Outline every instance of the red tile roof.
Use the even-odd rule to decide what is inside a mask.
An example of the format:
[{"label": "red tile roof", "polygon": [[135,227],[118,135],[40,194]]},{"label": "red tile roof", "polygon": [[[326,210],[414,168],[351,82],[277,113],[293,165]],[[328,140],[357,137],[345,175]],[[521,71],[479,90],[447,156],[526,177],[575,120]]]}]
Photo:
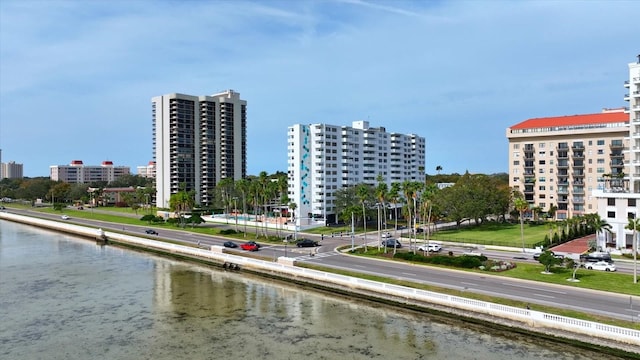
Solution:
[{"label": "red tile roof", "polygon": [[513,130],[518,129],[543,128],[548,127],[565,126],[586,125],[593,124],[608,123],[629,122],[629,114],[622,112],[608,112],[606,113],[602,113],[578,115],[554,117],[536,118],[528,119],[509,128]]}]

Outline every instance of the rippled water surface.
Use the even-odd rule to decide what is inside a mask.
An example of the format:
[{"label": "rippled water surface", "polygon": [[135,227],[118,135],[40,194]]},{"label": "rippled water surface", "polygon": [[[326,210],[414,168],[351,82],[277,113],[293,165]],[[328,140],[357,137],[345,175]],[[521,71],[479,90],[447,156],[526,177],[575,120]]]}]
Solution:
[{"label": "rippled water surface", "polygon": [[241,273],[231,273],[110,247],[100,247],[89,241],[0,220],[0,359],[293,359],[603,359],[603,357],[574,348],[527,339],[491,335],[491,330],[470,329],[463,324],[448,324],[441,319],[374,304],[332,296]]}]

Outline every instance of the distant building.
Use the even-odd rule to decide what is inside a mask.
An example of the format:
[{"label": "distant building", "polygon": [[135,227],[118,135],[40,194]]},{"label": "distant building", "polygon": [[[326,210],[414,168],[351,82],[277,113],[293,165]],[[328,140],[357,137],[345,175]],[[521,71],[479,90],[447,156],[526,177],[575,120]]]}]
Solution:
[{"label": "distant building", "polygon": [[213,202],[213,192],[217,184],[223,179],[229,178],[236,180],[246,177],[247,140],[246,136],[247,118],[247,101],[240,99],[240,93],[230,90],[210,96],[195,96],[175,93],[152,98],[154,160],[156,165],[156,206],[162,208],[168,208],[171,195],[177,193],[183,188],[187,191],[195,191],[195,203],[206,206]]},{"label": "distant building", "polygon": [[130,168],[127,166],[114,166],[112,161],[103,161],[101,165],[94,166],[86,165],[85,166],[81,160],[74,160],[68,165],[56,165],[50,166],[50,179],[54,181],[60,181],[68,183],[76,183],[80,184],[98,182],[105,182],[110,183],[124,175],[130,175]]},{"label": "distant building", "polygon": [[592,191],[603,185],[604,178],[624,176],[625,151],[628,147],[628,115],[621,109],[604,109],[602,113],[529,119],[508,128],[506,133],[509,143],[509,186],[523,193],[531,208],[538,207],[545,211],[551,210],[552,205],[556,207],[556,219],[564,219],[597,211],[597,201],[592,196]]},{"label": "distant building", "polygon": [[0,179],[8,178],[11,179],[18,179],[23,178],[23,164],[16,163],[13,161],[6,163],[1,163],[0,168]]},{"label": "distant building", "polygon": [[148,165],[144,166],[138,166],[137,169],[137,174],[142,177],[149,178],[155,178],[156,176],[156,165],[155,161],[149,161]]},{"label": "distant building", "polygon": [[351,126],[339,126],[323,124],[306,125],[298,124],[288,127],[288,195],[290,200],[296,204],[296,218],[322,218],[334,222],[336,213],[335,194],[337,190],[362,183],[376,186],[378,176],[382,175],[382,181],[389,186],[395,182],[413,181],[425,182],[425,138],[412,134],[388,133],[384,127],[370,127],[368,121],[354,121]]}]

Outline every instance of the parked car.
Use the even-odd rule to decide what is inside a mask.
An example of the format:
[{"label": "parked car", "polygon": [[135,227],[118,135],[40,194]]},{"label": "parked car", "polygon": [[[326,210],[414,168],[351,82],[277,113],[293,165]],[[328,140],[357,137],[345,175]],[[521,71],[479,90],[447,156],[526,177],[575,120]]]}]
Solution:
[{"label": "parked car", "polygon": [[435,243],[431,243],[427,244],[424,244],[418,247],[418,250],[421,251],[436,252],[440,252],[442,248],[441,244]]},{"label": "parked car", "polygon": [[158,232],[152,229],[149,229],[145,230],[146,235],[147,234],[154,235],[158,235]]},{"label": "parked car", "polygon": [[223,246],[227,248],[237,248],[238,246],[237,244],[231,241],[227,241],[223,243]]},{"label": "parked car", "polygon": [[382,238],[391,238],[392,234],[390,232],[386,232],[381,234]]},{"label": "parked car", "polygon": [[71,218],[67,215],[62,215],[61,218],[63,220],[68,220]]},{"label": "parked car", "polygon": [[401,248],[402,246],[402,244],[396,239],[387,239],[382,242],[382,245],[386,247],[390,247]]},{"label": "parked car", "polygon": [[319,246],[318,242],[311,239],[305,238],[296,242],[296,246],[299,247],[314,247]]},{"label": "parked car", "polygon": [[586,264],[585,267],[590,270],[597,270],[610,272],[611,271],[616,271],[616,268],[614,264],[606,261],[600,261],[596,262],[591,262]]},{"label": "parked car", "polygon": [[259,250],[259,246],[254,242],[248,242],[240,245],[241,249],[248,251],[257,251]]}]

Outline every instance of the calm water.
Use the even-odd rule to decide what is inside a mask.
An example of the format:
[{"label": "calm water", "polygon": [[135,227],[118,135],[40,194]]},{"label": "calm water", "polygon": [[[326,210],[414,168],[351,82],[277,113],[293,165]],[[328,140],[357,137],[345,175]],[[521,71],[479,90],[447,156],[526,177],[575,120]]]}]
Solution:
[{"label": "calm water", "polygon": [[347,300],[238,273],[230,273],[111,247],[100,247],[89,241],[0,220],[0,359],[239,359],[552,359],[603,359],[602,356],[576,349],[521,339],[510,339],[474,329],[445,323],[440,319],[355,300]]}]

